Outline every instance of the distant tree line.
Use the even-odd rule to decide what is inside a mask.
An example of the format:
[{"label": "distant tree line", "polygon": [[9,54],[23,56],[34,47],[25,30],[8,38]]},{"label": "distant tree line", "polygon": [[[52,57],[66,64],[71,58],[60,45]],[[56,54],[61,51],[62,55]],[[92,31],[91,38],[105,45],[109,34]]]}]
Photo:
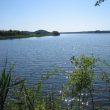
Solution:
[{"label": "distant tree line", "polygon": [[54,31],[50,32],[43,30],[39,30],[34,32],[26,31],[12,30],[0,30],[0,39],[7,39],[20,38],[34,37],[38,37],[49,36],[58,36],[61,34],[57,31]]},{"label": "distant tree line", "polygon": [[61,34],[57,31],[53,31],[52,34],[55,36],[57,36]]},{"label": "distant tree line", "polygon": [[25,31],[13,30],[4,31],[6,30],[0,30],[0,36],[9,36],[22,35],[28,35],[29,33]]}]

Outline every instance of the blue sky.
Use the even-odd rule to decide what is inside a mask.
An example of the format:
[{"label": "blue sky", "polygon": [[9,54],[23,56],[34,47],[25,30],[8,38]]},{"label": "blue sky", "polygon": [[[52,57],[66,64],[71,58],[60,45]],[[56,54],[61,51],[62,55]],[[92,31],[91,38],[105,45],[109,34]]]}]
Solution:
[{"label": "blue sky", "polygon": [[96,30],[110,30],[110,0],[106,0],[100,7],[95,7],[94,4],[96,0],[0,0],[0,30],[14,29],[23,30],[33,31],[41,29],[44,29],[50,31],[56,30],[61,32],[68,31],[77,31]]}]

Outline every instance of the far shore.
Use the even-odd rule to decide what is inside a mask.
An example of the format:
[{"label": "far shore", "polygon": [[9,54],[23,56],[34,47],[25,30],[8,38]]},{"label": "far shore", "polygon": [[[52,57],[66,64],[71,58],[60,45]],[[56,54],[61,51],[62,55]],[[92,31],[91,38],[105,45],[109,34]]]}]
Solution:
[{"label": "far shore", "polygon": [[0,40],[13,39],[19,39],[24,38],[37,37],[41,37],[52,36],[50,35],[45,35],[41,34],[37,35],[31,34],[29,35],[20,35],[8,36],[0,36]]},{"label": "far shore", "polygon": [[26,31],[13,30],[9,30],[5,31],[6,30],[0,30],[0,40],[9,39],[15,39],[20,38],[18,39],[23,38],[35,37],[39,37],[52,36],[58,36],[61,34],[57,31],[55,31],[49,32],[45,30],[39,30],[34,32]]},{"label": "far shore", "polygon": [[87,31],[73,32],[61,32],[55,31],[49,32],[45,30],[39,30],[34,32],[24,31],[14,30],[10,30],[6,31],[0,30],[0,40],[11,39],[17,39],[26,38],[35,37],[39,37],[54,36],[59,36],[61,34],[110,34],[110,31],[102,31],[98,30],[94,31]]},{"label": "far shore", "polygon": [[85,31],[73,32],[60,32],[60,34],[90,34],[88,33],[93,34],[97,34],[110,33],[110,31],[106,30],[108,31],[103,31],[98,30],[94,31]]}]

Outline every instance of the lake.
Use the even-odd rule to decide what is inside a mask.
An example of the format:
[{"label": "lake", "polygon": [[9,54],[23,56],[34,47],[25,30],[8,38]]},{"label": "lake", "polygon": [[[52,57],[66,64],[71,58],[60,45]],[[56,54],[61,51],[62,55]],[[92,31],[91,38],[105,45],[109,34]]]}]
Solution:
[{"label": "lake", "polygon": [[[8,69],[10,65],[14,64],[14,76],[21,79],[26,79],[29,85],[37,84],[35,83],[40,80],[42,76],[56,69],[56,68],[60,70],[61,74],[57,77],[54,80],[54,77],[48,80],[47,83],[45,80],[45,85],[44,90],[54,89],[58,91],[60,91],[63,85],[67,80],[67,78],[63,73],[72,71],[73,70],[73,66],[70,61],[71,56],[79,56],[83,54],[92,56],[93,55],[97,58],[105,59],[109,64],[110,62],[110,34],[61,34],[60,36],[56,36],[38,37],[40,38],[33,37],[20,39],[6,40],[0,40],[0,71],[2,71],[6,61],[6,57],[8,60],[7,67]],[[95,101],[97,102],[97,101],[101,103],[103,105],[109,105],[110,101],[105,101],[103,100],[108,100],[108,96],[109,96],[108,92],[104,91],[104,96],[100,96],[99,91],[96,91],[94,94]],[[103,82],[99,82],[93,86],[99,89],[103,89],[103,86],[105,86]]]},{"label": "lake", "polygon": [[110,62],[110,34],[62,34],[59,36],[52,36],[35,38],[35,37],[19,39],[7,40],[0,40],[0,72],[5,64],[6,58],[7,56],[8,61],[8,65],[14,64],[14,74],[21,77],[21,78],[26,79],[29,83],[30,84],[35,84],[37,79],[40,79],[38,78],[42,76],[41,75],[49,72],[56,68],[63,69],[66,71],[70,71],[73,70],[72,67],[70,60],[71,57],[74,56],[78,56],[82,54],[89,55],[93,55],[101,58],[107,60],[107,62]]}]

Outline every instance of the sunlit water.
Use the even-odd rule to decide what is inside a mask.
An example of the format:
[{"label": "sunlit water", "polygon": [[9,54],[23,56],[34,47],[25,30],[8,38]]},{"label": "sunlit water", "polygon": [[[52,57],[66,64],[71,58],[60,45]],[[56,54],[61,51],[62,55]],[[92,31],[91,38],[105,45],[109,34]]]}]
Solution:
[{"label": "sunlit water", "polygon": [[[74,56],[78,56],[82,54],[89,55],[93,55],[97,57],[99,57],[106,60],[108,62],[110,62],[110,34],[63,34],[59,36],[54,36],[35,38],[36,37],[31,38],[27,38],[10,40],[0,40],[0,71],[1,71],[5,64],[6,58],[7,56],[8,61],[8,65],[14,64],[14,75],[23,79],[26,79],[30,85],[32,85],[36,83],[41,77],[42,75],[47,73],[50,71],[51,71],[56,68],[63,69],[68,72],[73,70],[70,60],[71,57]],[[58,89],[59,88],[60,88],[67,78],[62,74],[56,81],[52,79],[48,81],[50,82],[47,83],[54,83],[54,87]],[[99,85],[102,86],[101,82]]]}]

